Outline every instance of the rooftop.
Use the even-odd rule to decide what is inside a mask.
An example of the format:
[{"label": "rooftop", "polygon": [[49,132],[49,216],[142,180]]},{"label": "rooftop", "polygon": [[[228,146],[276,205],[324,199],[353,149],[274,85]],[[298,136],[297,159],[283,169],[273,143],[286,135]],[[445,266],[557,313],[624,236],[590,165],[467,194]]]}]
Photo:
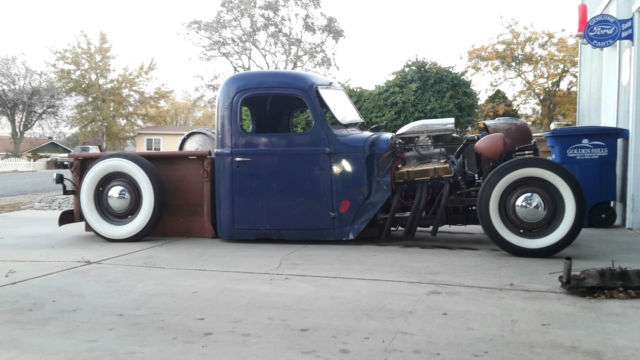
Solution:
[{"label": "rooftop", "polygon": [[161,134],[184,134],[190,131],[195,129],[202,128],[201,126],[151,126],[147,127],[144,127],[137,130],[137,134],[147,134],[151,133],[156,134],[160,133]]},{"label": "rooftop", "polygon": [[[56,144],[61,146],[66,147],[52,139],[46,138],[33,138],[25,137],[22,142],[20,148],[20,153],[25,153],[52,142]],[[14,151],[14,145],[11,136],[0,136],[0,153],[10,153]],[[71,149],[68,150],[71,151]]]}]

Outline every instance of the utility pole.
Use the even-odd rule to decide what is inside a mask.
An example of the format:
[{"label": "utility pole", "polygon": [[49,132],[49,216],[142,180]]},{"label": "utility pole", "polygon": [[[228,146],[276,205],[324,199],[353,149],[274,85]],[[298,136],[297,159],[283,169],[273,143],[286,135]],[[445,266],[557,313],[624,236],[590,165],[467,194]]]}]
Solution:
[{"label": "utility pole", "polygon": [[107,130],[107,124],[105,121],[103,124],[103,131],[102,136],[103,134],[102,145],[102,150],[103,152],[106,151],[106,140],[107,134],[106,136]]}]

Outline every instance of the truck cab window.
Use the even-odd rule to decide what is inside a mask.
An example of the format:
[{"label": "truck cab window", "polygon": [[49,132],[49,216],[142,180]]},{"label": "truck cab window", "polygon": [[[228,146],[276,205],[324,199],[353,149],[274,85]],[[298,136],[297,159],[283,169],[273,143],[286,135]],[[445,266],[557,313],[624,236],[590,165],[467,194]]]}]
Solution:
[{"label": "truck cab window", "polygon": [[249,96],[242,101],[240,121],[241,128],[248,133],[303,133],[309,130],[313,127],[313,119],[307,105],[301,98],[292,95],[271,94],[267,95],[261,95]]},{"label": "truck cab window", "polygon": [[248,107],[246,106],[242,106],[241,111],[241,126],[244,131],[248,133],[252,133],[252,126],[251,115]]}]

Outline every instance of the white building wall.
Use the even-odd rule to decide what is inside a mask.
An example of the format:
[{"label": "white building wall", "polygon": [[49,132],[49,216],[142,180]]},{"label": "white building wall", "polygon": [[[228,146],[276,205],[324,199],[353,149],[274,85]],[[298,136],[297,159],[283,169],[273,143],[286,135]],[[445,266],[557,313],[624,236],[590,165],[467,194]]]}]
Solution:
[{"label": "white building wall", "polygon": [[578,108],[577,120],[578,124],[583,126],[590,125],[600,125],[602,102],[593,100],[601,98],[602,93],[603,56],[594,56],[599,54],[590,54],[597,51],[589,47],[581,46],[580,49],[579,77]]},{"label": "white building wall", "polygon": [[640,229],[640,165],[636,164],[640,159],[640,137],[635,134],[640,128],[640,100],[637,95],[640,90],[640,46],[633,46],[640,41],[639,32],[640,0],[583,0],[587,6],[589,19],[596,15],[603,13],[609,14],[621,19],[634,16],[634,42],[626,41],[619,41],[615,45],[605,49],[594,49],[584,41],[580,48],[580,58],[578,92],[578,108],[577,121],[579,126],[590,125],[613,126],[629,129],[630,133],[629,140],[620,141],[618,149],[618,167],[617,171],[618,187],[618,224],[622,224],[629,228]]},{"label": "white building wall", "polygon": [[636,1],[631,7],[634,18],[634,42],[635,46],[632,48],[630,76],[629,113],[629,132],[630,132],[628,152],[627,187],[628,191],[626,198],[627,219],[626,224],[627,228],[640,229],[640,163],[640,133],[640,97],[640,1]]}]

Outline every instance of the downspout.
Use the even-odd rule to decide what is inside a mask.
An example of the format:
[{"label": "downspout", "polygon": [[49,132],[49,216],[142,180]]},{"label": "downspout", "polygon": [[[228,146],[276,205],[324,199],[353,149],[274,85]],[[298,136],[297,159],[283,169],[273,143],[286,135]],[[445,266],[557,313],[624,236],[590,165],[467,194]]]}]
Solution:
[{"label": "downspout", "polygon": [[626,216],[625,227],[628,229],[640,229],[640,195],[635,190],[639,189],[640,181],[640,165],[636,163],[640,158],[635,158],[640,156],[640,146],[637,132],[640,131],[640,99],[637,99],[640,85],[640,58],[639,49],[637,45],[640,40],[640,16],[638,16],[640,9],[640,0],[635,2],[632,8],[634,32],[631,73],[630,76],[632,80],[631,92],[628,150],[628,166],[626,182],[627,184],[626,209]]}]

